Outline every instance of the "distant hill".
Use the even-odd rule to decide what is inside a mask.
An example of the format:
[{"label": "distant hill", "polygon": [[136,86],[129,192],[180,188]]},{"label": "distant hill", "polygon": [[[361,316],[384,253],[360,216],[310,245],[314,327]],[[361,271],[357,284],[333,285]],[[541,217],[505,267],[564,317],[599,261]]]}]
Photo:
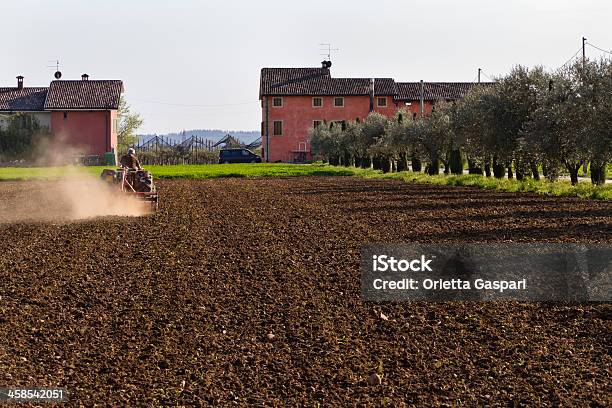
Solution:
[{"label": "distant hill", "polygon": [[[250,143],[252,142],[261,136],[260,131],[237,131],[213,129],[192,129],[190,130],[184,130],[184,134],[186,138],[193,136],[199,137],[215,141],[219,140],[226,136],[228,133],[245,143]],[[182,141],[183,137],[183,131],[177,132],[156,135],[173,140]],[[141,141],[145,141],[154,136],[157,134],[142,134],[139,137]]]}]

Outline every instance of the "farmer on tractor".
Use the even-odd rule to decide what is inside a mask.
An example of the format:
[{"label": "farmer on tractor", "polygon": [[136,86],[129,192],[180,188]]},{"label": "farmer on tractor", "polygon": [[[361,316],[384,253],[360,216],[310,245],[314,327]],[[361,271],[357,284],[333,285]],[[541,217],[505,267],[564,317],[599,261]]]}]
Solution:
[{"label": "farmer on tractor", "polygon": [[101,174],[101,179],[119,191],[143,201],[149,204],[152,211],[155,212],[158,207],[158,195],[156,187],[153,181],[153,176],[147,171],[142,168],[133,148],[130,148],[127,153],[121,157],[120,162],[121,168],[115,169],[104,169]]},{"label": "farmer on tractor", "polygon": [[127,168],[127,169],[138,170],[142,170],[142,168],[137,157],[133,148],[129,148],[128,153],[122,156],[120,160],[120,162],[121,166]]}]

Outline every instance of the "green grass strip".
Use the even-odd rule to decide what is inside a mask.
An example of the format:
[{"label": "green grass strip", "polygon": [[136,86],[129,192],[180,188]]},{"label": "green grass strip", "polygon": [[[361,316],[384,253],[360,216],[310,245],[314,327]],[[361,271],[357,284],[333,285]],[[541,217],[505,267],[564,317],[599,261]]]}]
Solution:
[{"label": "green grass strip", "polygon": [[[473,187],[511,192],[528,192],[555,196],[576,197],[608,200],[612,198],[612,184],[597,187],[587,181],[580,182],[575,186],[564,180],[552,182],[527,179],[523,181],[489,178],[478,175],[441,175],[430,176],[423,173],[404,172],[394,173],[383,173],[379,171],[350,167],[333,166],[322,164],[307,164],[301,165],[277,163],[262,163],[258,164],[168,165],[147,166],[146,169],[152,172],[154,177],[164,179],[203,179],[233,177],[287,177],[310,176],[356,176],[369,178],[396,179],[412,182],[440,185]],[[18,168],[20,167],[0,168],[0,180],[47,180],[73,176],[85,173],[98,176],[105,167],[101,166],[81,167],[76,173],[73,167]]]}]

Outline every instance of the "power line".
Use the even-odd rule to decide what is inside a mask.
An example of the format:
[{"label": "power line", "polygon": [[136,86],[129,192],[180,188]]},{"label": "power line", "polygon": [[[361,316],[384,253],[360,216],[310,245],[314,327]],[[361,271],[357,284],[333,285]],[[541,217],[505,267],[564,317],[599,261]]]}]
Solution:
[{"label": "power line", "polygon": [[588,42],[585,43],[596,49],[603,52],[610,54],[612,54],[612,51],[606,50],[599,47],[595,45]]},{"label": "power line", "polygon": [[558,69],[560,69],[564,67],[575,58],[576,58],[577,55],[582,52],[582,47],[580,47],[565,63],[561,65]]},{"label": "power line", "polygon": [[220,107],[235,106],[246,105],[255,103],[259,103],[259,101],[242,102],[238,103],[220,104],[187,104],[175,103],[155,101],[146,100],[133,98],[130,98],[131,100],[140,102],[156,104],[175,106],[190,107]]},{"label": "power line", "polygon": [[482,74],[488,79],[492,82],[497,82],[493,79],[488,75],[484,72],[485,71],[481,69],[481,74]]}]

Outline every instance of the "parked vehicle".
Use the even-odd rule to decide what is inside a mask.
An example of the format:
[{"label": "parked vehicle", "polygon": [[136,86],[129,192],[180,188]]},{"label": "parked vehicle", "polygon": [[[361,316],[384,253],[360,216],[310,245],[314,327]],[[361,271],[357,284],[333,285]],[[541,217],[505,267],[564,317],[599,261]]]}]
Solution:
[{"label": "parked vehicle", "polygon": [[262,161],[261,157],[249,150],[245,148],[230,148],[220,150],[219,157],[219,164],[242,163],[261,163]]}]

